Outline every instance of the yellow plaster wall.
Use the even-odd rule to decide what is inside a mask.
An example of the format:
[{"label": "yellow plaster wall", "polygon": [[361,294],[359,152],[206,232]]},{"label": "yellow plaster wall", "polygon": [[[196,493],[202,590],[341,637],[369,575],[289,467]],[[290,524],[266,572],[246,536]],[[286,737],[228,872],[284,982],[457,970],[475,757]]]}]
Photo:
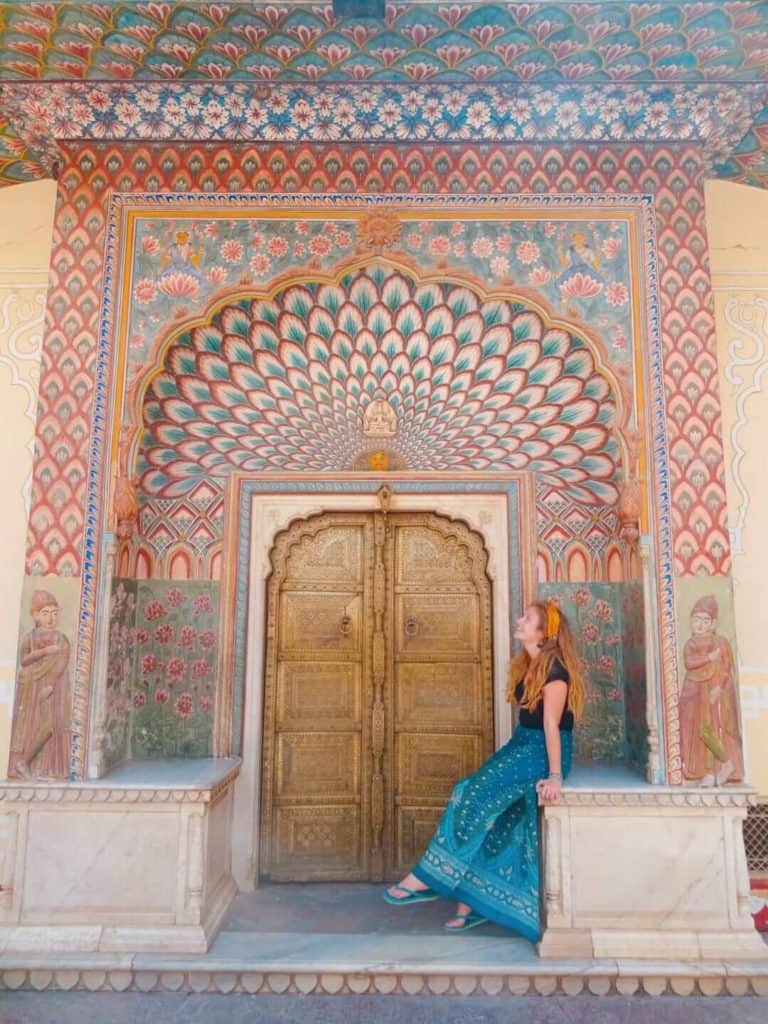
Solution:
[{"label": "yellow plaster wall", "polygon": [[768,507],[768,192],[744,186],[712,181],[706,184],[706,211],[715,309],[730,529],[733,551],[733,577],[741,702],[747,762],[747,776],[763,797],[768,797],[768,546],[764,532]]},{"label": "yellow plaster wall", "polygon": [[36,414],[40,348],[43,328],[56,189],[55,182],[42,181],[0,189],[0,465],[2,469],[2,500],[0,504],[0,693],[0,778],[4,778],[7,768],[19,628],[20,610]]}]

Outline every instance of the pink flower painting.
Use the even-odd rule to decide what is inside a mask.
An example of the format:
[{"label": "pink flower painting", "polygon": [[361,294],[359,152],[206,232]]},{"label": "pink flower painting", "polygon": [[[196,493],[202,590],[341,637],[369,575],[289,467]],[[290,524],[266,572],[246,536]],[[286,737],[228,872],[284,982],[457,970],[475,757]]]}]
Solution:
[{"label": "pink flower painting", "polygon": [[165,275],[159,280],[157,286],[159,290],[169,297],[178,298],[197,298],[199,291],[199,282],[195,277],[182,271],[177,271]]},{"label": "pink flower painting", "polygon": [[564,297],[575,298],[590,298],[599,294],[603,288],[603,284],[595,278],[580,271],[571,276],[561,283],[560,287],[561,293]]}]

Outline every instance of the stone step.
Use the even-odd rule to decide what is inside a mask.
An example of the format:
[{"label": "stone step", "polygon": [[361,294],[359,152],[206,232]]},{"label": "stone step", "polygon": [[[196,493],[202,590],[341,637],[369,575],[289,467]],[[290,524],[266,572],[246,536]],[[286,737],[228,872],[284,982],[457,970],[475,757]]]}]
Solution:
[{"label": "stone step", "polygon": [[223,931],[205,955],[113,954],[3,955],[0,959],[0,984],[5,989],[184,992],[293,994],[508,995],[634,995],[768,995],[768,959],[733,963],[718,961],[541,960],[529,942],[509,936],[482,935],[482,928],[462,936],[441,935]]}]

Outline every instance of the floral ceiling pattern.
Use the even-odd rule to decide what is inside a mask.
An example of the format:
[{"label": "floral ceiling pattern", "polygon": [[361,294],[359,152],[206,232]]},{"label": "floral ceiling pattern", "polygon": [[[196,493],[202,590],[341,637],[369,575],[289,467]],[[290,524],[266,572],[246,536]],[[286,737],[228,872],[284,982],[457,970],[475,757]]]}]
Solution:
[{"label": "floral ceiling pattern", "polygon": [[696,81],[709,80],[754,81],[765,68],[768,50],[768,14],[763,3],[745,0],[693,2],[446,4],[387,3],[383,20],[339,17],[330,4],[228,2],[206,3],[134,2],[0,3],[0,79],[114,79],[245,78],[266,81],[534,81]]},{"label": "floral ceiling pattern", "polygon": [[[754,0],[680,2],[387,4],[383,20],[339,18],[330,4],[249,2],[196,3],[168,2],[0,3],[0,183],[27,180],[55,171],[57,138],[256,138],[370,138],[375,125],[387,140],[410,133],[439,139],[474,130],[499,139],[566,139],[705,138],[717,174],[758,185],[768,179],[764,132],[768,116],[768,7]],[[225,102],[229,88],[209,99],[188,88],[199,82],[251,85],[251,93],[235,92],[232,111]],[[170,91],[113,89],[115,83],[175,84]],[[604,96],[603,86],[630,86],[628,92]],[[531,86],[542,96],[538,108],[530,100]],[[101,89],[82,89],[85,80],[100,83]],[[476,87],[468,103],[463,100],[466,87]],[[405,96],[396,89],[416,87]],[[357,89],[338,94],[341,85]]]}]

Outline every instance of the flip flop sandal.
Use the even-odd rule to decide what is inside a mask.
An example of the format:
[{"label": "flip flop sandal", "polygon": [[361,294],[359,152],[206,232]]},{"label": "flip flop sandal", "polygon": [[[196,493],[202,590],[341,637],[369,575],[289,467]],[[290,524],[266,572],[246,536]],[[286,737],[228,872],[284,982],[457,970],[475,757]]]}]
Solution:
[{"label": "flip flop sandal", "polygon": [[472,912],[466,914],[455,914],[451,920],[459,920],[463,922],[460,926],[450,926],[447,922],[443,927],[448,932],[463,932],[474,928],[487,922],[487,919],[476,913]]},{"label": "flip flop sandal", "polygon": [[389,887],[391,888],[405,892],[410,895],[400,898],[390,895],[389,890],[384,890],[382,894],[384,900],[391,905],[411,905],[416,903],[429,902],[439,898],[432,890],[414,890],[402,885],[397,885]]}]

